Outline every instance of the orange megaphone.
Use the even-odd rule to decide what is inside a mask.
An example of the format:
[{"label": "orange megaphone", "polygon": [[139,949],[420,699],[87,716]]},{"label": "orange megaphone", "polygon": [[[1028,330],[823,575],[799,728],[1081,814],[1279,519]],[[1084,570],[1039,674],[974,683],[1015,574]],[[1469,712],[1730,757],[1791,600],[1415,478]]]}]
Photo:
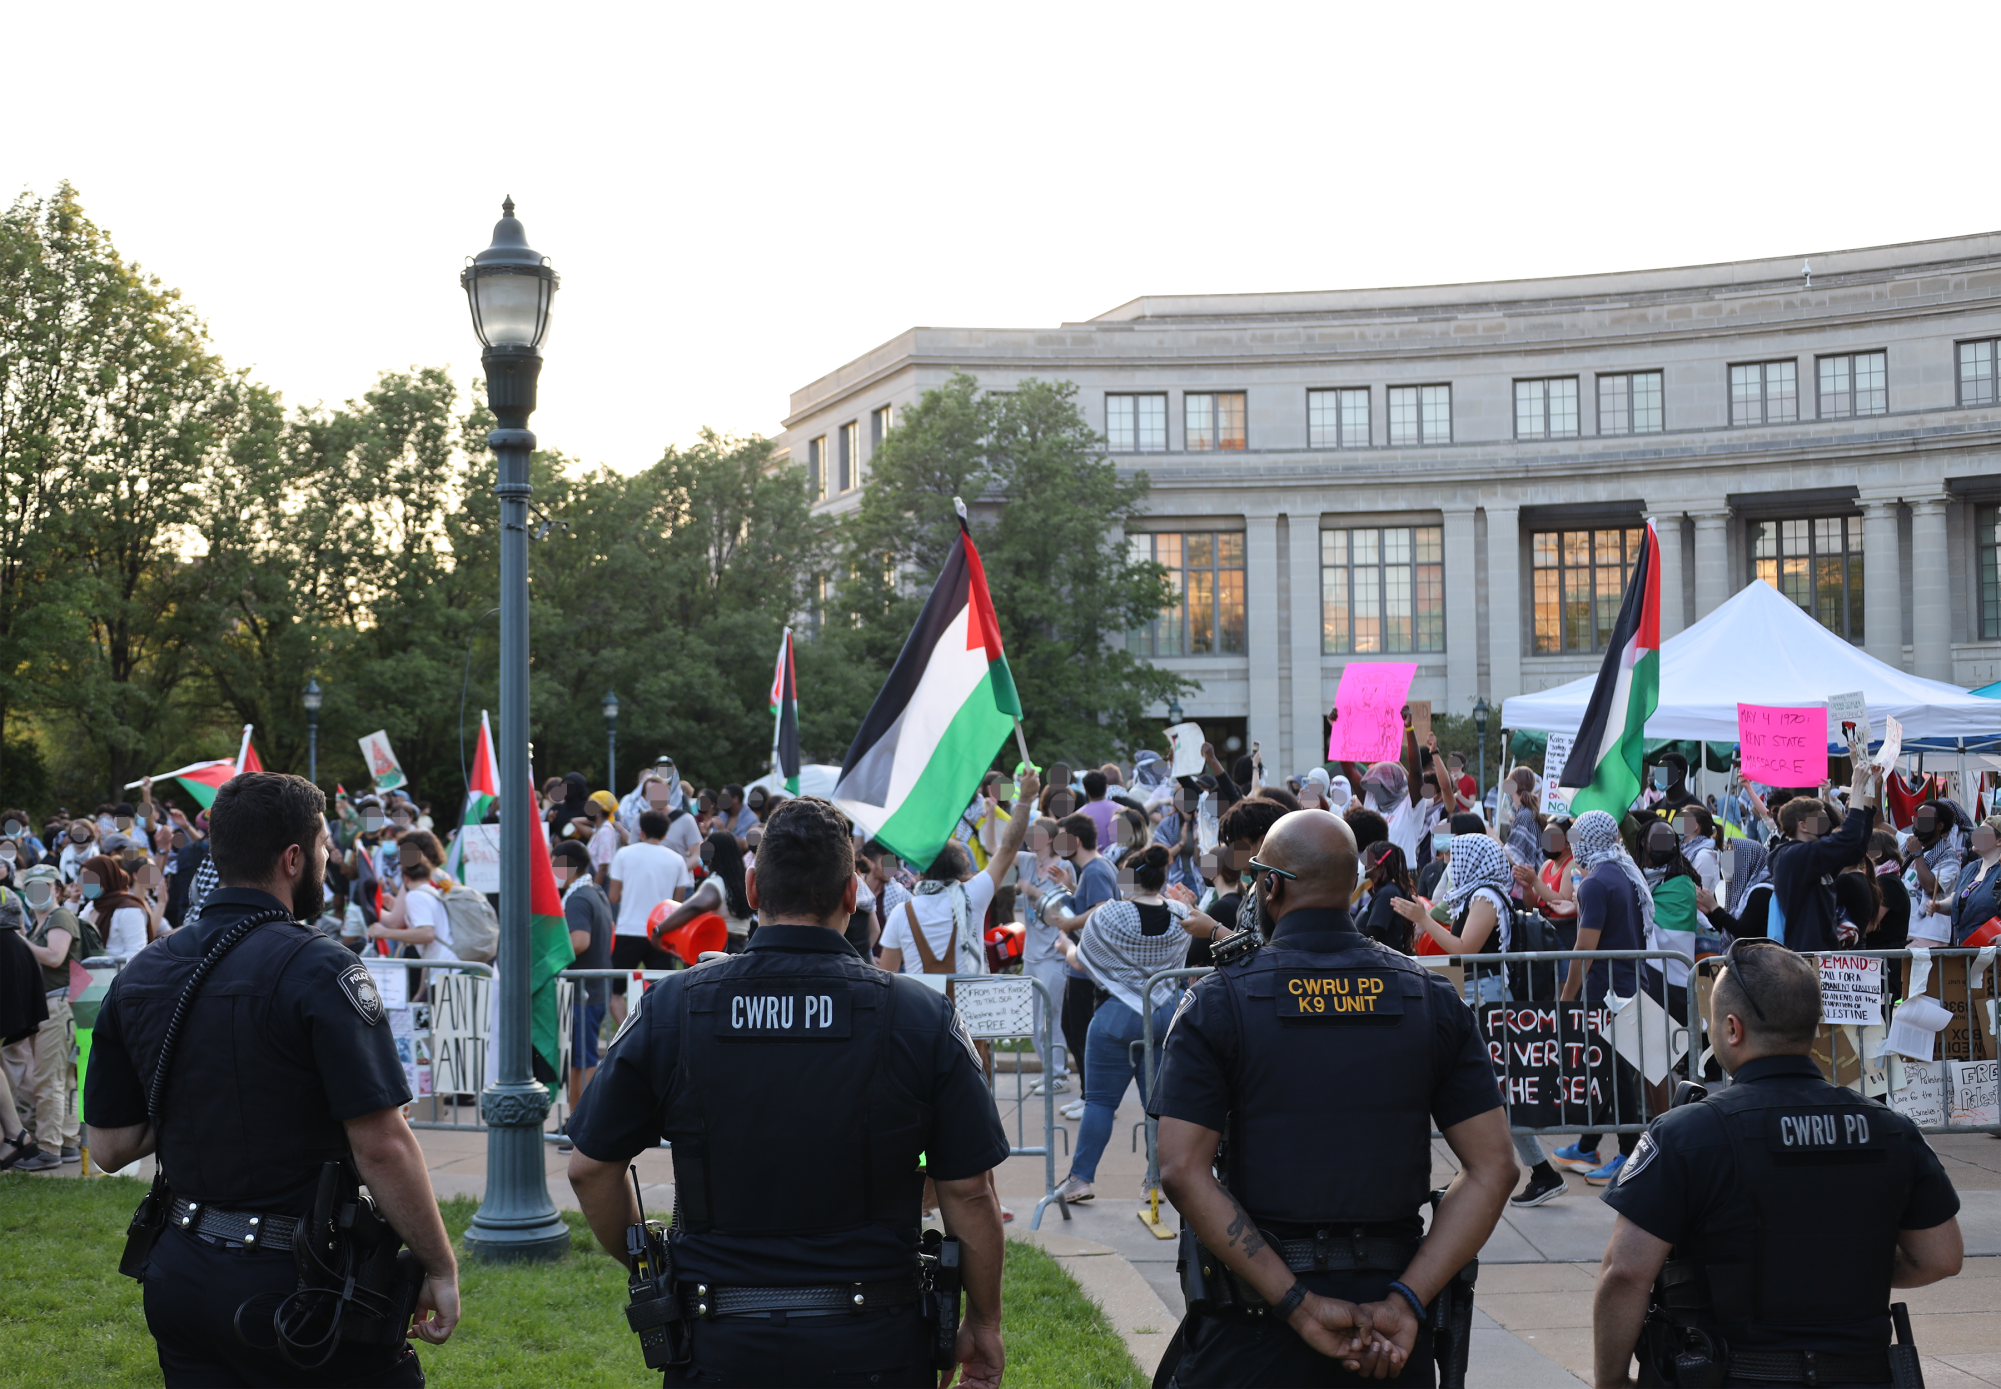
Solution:
[{"label": "orange megaphone", "polygon": [[727,943],[727,925],[720,915],[712,912],[700,915],[674,931],[662,933],[659,928],[680,904],[667,899],[656,906],[649,915],[646,928],[649,941],[658,948],[672,950],[685,964],[694,965],[703,953],[723,951]]}]

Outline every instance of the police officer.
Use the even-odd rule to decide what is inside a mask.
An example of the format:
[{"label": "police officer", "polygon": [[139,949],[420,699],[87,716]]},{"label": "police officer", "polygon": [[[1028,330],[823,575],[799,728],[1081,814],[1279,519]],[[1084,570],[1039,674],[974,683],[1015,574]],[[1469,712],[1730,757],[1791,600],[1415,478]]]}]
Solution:
[{"label": "police officer", "polygon": [[[402,1113],[410,1091],[368,970],[338,944],[305,924],[319,912],[329,845],[321,791],[297,776],[248,772],[223,785],[210,811],[212,851],[220,882],[196,920],[133,957],[108,990],[96,1026],[85,1090],[91,1156],[108,1171],[158,1152],[162,1228],[148,1250],[128,1248],[129,1271],[142,1279],[145,1311],[167,1385],[422,1385],[416,1351],[397,1334],[386,1347],[340,1341],[280,1351],[275,1318],[300,1281],[290,1244],[294,1224],[310,1215],[329,1162],[345,1164],[423,1267],[417,1334],[433,1344],[445,1341],[459,1317],[456,1262],[435,1201],[421,1150]],[[163,1075],[159,1067],[172,1020],[201,964],[241,923],[263,919],[209,966],[186,1004]]]},{"label": "police officer", "polygon": [[[1825,1083],[1809,1054],[1823,1010],[1818,976],[1812,962],[1771,940],[1741,939],[1733,944],[1711,998],[1715,1054],[1733,1081],[1726,1090],[1656,1118],[1604,1198],[1619,1213],[1603,1259],[1594,1305],[1595,1379],[1600,1386],[1624,1384],[1638,1342],[1642,1383],[1696,1383],[1700,1365],[1676,1366],[1678,1354],[1715,1367],[1703,1384],[1891,1384],[1891,1288],[1926,1285],[1959,1272],[1963,1250],[1955,1189],[1912,1121],[1847,1089]],[[1641,1333],[1658,1274],[1662,1309]]]},{"label": "police officer", "polygon": [[[1518,1173],[1494,1072],[1468,1010],[1443,979],[1358,933],[1347,911],[1358,878],[1355,840],[1344,820],[1323,811],[1298,811],[1277,820],[1250,863],[1262,917],[1275,923],[1268,944],[1220,965],[1188,991],[1168,1034],[1150,1111],[1157,1116],[1162,1184],[1202,1247],[1194,1255],[1211,1284],[1178,1333],[1186,1349],[1172,1380],[1182,1386],[1341,1384],[1366,1376],[1426,1387],[1435,1381],[1427,1316],[1440,1294],[1491,1234]],[[1462,1165],[1426,1236],[1420,1213],[1430,1187],[1432,1123],[1436,1123]]]},{"label": "police officer", "polygon": [[[893,975],[858,957],[842,936],[857,899],[851,826],[829,801],[800,796],[771,812],[746,889],[761,924],[745,953],[712,959],[659,981],[637,1002],[571,1120],[570,1181],[600,1243],[624,1262],[626,1229],[640,1217],[626,1165],[664,1136],[671,1141],[676,1186],[670,1257],[689,1336],[689,1364],[667,1367],[665,1383],[933,1385],[937,1375],[916,1277],[924,1176],[933,1178],[945,1229],[961,1241],[967,1311],[953,1350],[969,1385],[998,1386],[1004,1362],[1000,1335],[1001,1213],[990,1174],[1010,1150],[967,1032],[951,1002],[913,976]],[[1031,816],[1015,817],[998,859],[1012,864]]]}]

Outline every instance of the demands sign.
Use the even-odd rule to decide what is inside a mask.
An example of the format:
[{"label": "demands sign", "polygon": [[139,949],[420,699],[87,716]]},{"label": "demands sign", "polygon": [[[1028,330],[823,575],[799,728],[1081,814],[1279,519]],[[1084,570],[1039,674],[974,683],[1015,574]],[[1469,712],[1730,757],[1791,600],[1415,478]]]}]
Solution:
[{"label": "demands sign", "polygon": [[1481,1005],[1477,1021],[1508,1105],[1510,1123],[1516,1126],[1588,1129],[1596,1124],[1638,1120],[1638,1113],[1614,1117],[1612,1016],[1602,1004],[1527,1002]]}]

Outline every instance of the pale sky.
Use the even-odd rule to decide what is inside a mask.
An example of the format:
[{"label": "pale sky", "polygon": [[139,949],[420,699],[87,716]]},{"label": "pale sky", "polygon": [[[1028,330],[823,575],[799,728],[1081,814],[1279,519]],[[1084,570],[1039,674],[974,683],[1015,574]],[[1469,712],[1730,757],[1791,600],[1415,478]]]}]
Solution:
[{"label": "pale sky", "polygon": [[630,472],[704,427],[776,434],[791,391],[913,325],[1034,327],[1087,318],[1141,294],[1322,289],[1524,277],[1799,254],[1998,228],[1993,5],[1640,6],[938,5],[97,4],[12,6],[0,195],[71,181],[126,256],[182,290],[208,321],[217,351],[300,404],[353,397],[383,369],[445,363],[469,381],[478,360],[457,275],[512,192],[533,244],[563,275],[534,428],[545,446]]}]

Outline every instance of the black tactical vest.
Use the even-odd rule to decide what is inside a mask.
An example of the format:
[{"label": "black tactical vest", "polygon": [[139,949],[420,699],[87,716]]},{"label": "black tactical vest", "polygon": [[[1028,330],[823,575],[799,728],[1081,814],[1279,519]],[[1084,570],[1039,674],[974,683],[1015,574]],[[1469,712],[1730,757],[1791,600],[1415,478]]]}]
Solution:
[{"label": "black tactical vest", "polygon": [[1762,1323],[1847,1325],[1886,1316],[1899,1223],[1915,1179],[1901,1118],[1851,1092],[1813,1077],[1775,1078],[1732,1086],[1703,1102],[1721,1115],[1730,1136],[1735,1186],[1749,1202],[1752,1221],[1713,1222],[1674,1251],[1674,1258],[1701,1264],[1707,1275],[1712,1313],[1728,1339],[1741,1336],[1748,1325]]},{"label": "black tactical vest", "polygon": [[896,993],[893,977],[850,953],[791,952],[772,949],[747,952],[691,971],[683,990],[678,1071],[665,1122],[675,1170],[678,1221],[690,1232],[735,1235],[828,1233],[872,1224],[907,1231],[920,1221],[925,1107],[892,1076],[886,1057]]},{"label": "black tactical vest", "polygon": [[1421,965],[1345,931],[1332,937],[1355,945],[1329,953],[1295,950],[1280,935],[1241,963],[1218,967],[1241,1024],[1226,1161],[1229,1188],[1254,1219],[1307,1223],[1369,1223],[1416,1216],[1430,1188],[1429,1100],[1435,1084],[1432,986]]}]

